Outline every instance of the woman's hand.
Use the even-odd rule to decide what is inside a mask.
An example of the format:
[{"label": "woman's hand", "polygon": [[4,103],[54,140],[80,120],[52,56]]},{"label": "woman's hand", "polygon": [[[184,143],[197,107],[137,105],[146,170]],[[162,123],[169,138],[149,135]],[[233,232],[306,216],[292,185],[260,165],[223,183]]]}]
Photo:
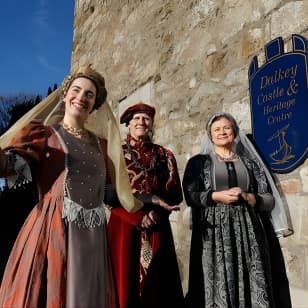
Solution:
[{"label": "woman's hand", "polygon": [[234,187],[229,189],[221,191],[216,191],[212,193],[212,197],[213,201],[217,202],[221,202],[226,204],[230,204],[239,201],[240,196],[242,192],[242,190],[238,187]]},{"label": "woman's hand", "polygon": [[256,198],[254,194],[252,193],[250,193],[242,192],[241,195],[244,200],[251,206],[254,207],[256,204]]},{"label": "woman's hand", "polygon": [[213,201],[217,202],[221,202],[227,204],[231,204],[240,200],[241,197],[244,201],[246,201],[251,207],[255,206],[256,202],[255,194],[251,193],[247,193],[241,190],[242,189],[238,187],[234,187],[227,190],[221,191],[216,191],[212,193],[212,197]]}]

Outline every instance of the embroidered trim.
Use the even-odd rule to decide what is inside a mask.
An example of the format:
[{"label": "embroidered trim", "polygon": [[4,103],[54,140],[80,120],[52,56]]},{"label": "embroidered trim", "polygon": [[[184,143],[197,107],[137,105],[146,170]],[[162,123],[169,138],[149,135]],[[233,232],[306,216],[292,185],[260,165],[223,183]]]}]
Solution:
[{"label": "embroidered trim", "polygon": [[95,207],[97,208],[87,209],[70,199],[64,196],[64,201],[62,213],[62,218],[67,222],[72,222],[76,223],[79,228],[93,228],[98,227],[104,224],[106,219],[105,211],[103,206]]},{"label": "embroidered trim", "polygon": [[140,154],[130,143],[130,139],[132,138],[127,138],[127,139],[126,143],[128,152],[130,155],[131,159],[135,166],[137,168],[144,171],[144,172],[148,172],[154,170],[156,167],[157,158],[157,154],[155,150],[154,145],[152,145],[152,149],[151,151],[152,155],[151,156],[151,160],[149,164],[149,167],[144,166],[140,160]]},{"label": "embroidered trim", "polygon": [[27,162],[20,156],[13,152],[8,151],[6,154],[8,157],[8,169],[15,170],[16,174],[9,176],[5,177],[7,178],[7,184],[9,188],[13,188],[15,189],[27,183],[32,181],[32,177],[30,168]]}]

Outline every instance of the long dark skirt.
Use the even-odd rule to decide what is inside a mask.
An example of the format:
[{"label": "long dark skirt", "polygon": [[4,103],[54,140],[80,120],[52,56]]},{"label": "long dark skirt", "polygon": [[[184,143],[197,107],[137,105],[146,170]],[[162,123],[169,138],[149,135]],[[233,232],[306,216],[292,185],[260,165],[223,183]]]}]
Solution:
[{"label": "long dark skirt", "polygon": [[[204,220],[194,223],[191,247],[189,285],[189,290],[186,297],[187,307],[194,308],[227,308],[231,307],[242,308],[256,308],[291,307],[286,275],[280,272],[278,279],[274,276],[278,269],[278,263],[284,268],[283,260],[278,242],[273,232],[269,219],[265,216],[261,218],[253,209],[244,205],[231,206],[219,204],[214,207],[205,208]],[[284,302],[283,306],[277,300],[279,300]],[[280,262],[275,263],[278,256]],[[278,282],[279,277],[284,278]],[[283,291],[287,292],[282,296]]]}]

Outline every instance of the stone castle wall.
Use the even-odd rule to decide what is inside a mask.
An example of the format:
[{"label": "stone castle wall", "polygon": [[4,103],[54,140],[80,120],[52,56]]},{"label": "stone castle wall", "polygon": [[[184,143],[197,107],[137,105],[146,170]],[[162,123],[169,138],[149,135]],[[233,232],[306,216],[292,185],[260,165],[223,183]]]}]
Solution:
[{"label": "stone castle wall", "polygon": [[[215,112],[223,110],[234,115],[245,132],[251,132],[248,74],[248,67],[253,56],[258,54],[260,66],[264,60],[263,46],[272,39],[280,36],[285,40],[286,50],[290,49],[291,34],[296,33],[308,37],[308,1],[272,0],[75,0],[75,11],[72,68],[91,63],[98,70],[104,74],[108,91],[108,101],[117,116],[127,106],[140,100],[154,105],[158,111],[155,120],[155,140],[173,151],[177,159],[181,177],[188,159],[199,151],[200,140],[208,117]],[[293,308],[308,307],[308,161],[292,172],[275,176],[282,193],[288,201],[295,232],[292,236],[280,239],[286,263],[291,287]],[[190,231],[182,219],[182,211],[171,217],[174,235],[183,282],[183,289],[187,290],[187,281],[190,238]]]}]

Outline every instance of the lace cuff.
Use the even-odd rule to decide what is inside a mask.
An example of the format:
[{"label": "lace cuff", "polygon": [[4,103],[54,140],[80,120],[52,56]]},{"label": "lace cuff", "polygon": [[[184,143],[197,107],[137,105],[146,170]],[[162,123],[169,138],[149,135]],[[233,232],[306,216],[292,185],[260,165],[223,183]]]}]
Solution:
[{"label": "lace cuff", "polygon": [[75,222],[79,228],[94,228],[103,225],[105,221],[106,217],[104,207],[100,206],[95,208],[89,209],[84,208],[79,204],[75,202],[67,197],[64,197],[64,202],[62,214],[62,218],[67,222]]},{"label": "lace cuff", "polygon": [[8,157],[8,161],[7,170],[13,170],[16,172],[12,175],[10,175],[6,177],[7,179],[7,183],[9,188],[15,188],[24,184],[32,181],[31,171],[29,166],[27,162],[20,156],[16,154],[13,152],[7,152],[6,154]]}]

